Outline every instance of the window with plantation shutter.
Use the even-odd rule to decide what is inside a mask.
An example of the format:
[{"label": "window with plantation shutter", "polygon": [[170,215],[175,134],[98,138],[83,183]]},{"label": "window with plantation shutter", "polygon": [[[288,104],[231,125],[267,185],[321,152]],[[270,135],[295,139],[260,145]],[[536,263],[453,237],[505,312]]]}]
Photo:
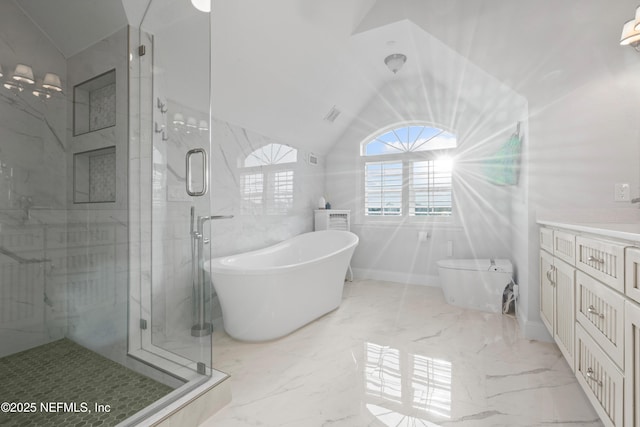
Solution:
[{"label": "window with plantation shutter", "polygon": [[403,167],[402,162],[392,161],[384,161],[380,162],[367,162],[365,166],[365,209],[366,215],[381,216],[398,216],[402,215],[402,192],[403,186],[402,177]]},{"label": "window with plantation shutter", "polygon": [[425,160],[411,162],[411,176],[409,188],[409,216],[449,216],[452,212],[452,180],[451,167],[450,163],[444,160]]},{"label": "window with plantation shutter", "polygon": [[244,158],[240,176],[241,204],[241,213],[249,215],[287,215],[293,209],[294,197],[294,168],[297,161],[297,150],[289,146],[272,143],[255,150]]},{"label": "window with plantation shutter", "polygon": [[409,125],[386,131],[363,143],[361,153],[363,161],[363,186],[364,216],[371,217],[443,217],[451,216],[453,210],[452,163],[451,151],[457,144],[455,135],[441,129],[428,125]]}]

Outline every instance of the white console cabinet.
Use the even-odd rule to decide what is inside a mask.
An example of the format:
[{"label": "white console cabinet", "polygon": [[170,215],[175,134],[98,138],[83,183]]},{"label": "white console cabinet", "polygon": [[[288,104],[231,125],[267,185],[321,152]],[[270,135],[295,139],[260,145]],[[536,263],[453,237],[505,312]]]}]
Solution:
[{"label": "white console cabinet", "polygon": [[542,320],[575,373],[577,379],[605,426],[640,427],[640,233],[630,232],[622,224],[578,225],[542,221],[540,231],[540,312]]}]

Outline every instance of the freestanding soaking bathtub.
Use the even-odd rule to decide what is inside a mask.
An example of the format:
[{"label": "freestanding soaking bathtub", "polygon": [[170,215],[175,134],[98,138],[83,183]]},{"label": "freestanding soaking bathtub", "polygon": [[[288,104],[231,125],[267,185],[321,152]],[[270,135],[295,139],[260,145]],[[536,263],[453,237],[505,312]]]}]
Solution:
[{"label": "freestanding soaking bathtub", "polygon": [[304,233],[270,247],[250,252],[213,259],[206,262],[204,267],[211,275],[221,306],[225,331],[233,338],[244,341],[265,341],[282,337],[340,306],[346,271],[359,240],[355,234],[347,231],[326,230]]}]

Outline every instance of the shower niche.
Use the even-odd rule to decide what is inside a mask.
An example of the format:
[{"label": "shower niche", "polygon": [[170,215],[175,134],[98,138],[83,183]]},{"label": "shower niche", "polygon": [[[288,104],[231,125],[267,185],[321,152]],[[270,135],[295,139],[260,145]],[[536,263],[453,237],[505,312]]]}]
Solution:
[{"label": "shower niche", "polygon": [[74,154],[73,193],[73,198],[74,204],[85,203],[95,203],[116,202],[116,146],[108,147]]},{"label": "shower niche", "polygon": [[74,121],[73,124],[73,135],[76,136],[115,126],[116,122],[116,70],[113,69],[91,79],[79,84],[74,87],[73,114]]}]

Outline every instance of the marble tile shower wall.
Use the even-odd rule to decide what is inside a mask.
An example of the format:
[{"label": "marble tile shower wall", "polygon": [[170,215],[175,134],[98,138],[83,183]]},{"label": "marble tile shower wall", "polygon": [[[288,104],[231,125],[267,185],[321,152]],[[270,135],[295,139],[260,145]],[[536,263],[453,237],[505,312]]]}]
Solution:
[{"label": "marble tile shower wall", "polygon": [[[129,270],[128,189],[128,26],[120,30],[68,59],[67,66],[68,93],[67,100],[67,194],[68,218],[67,245],[67,296],[68,305],[67,336],[74,341],[111,359],[126,364],[128,281]],[[90,192],[110,193],[115,192],[115,202],[95,203],[77,203],[74,199],[74,180],[73,167],[75,154],[102,149],[115,146],[115,181],[112,168],[100,179],[91,183]],[[74,136],[74,116],[73,87],[115,68],[116,83],[96,90],[92,95],[102,103],[89,117],[93,124],[88,128],[98,130]],[[110,195],[100,200],[114,200]],[[97,169],[90,172],[90,176],[98,173]],[[104,128],[102,124],[115,124]]]},{"label": "marble tile shower wall", "polygon": [[[28,88],[21,92],[9,90],[0,85],[0,343],[0,357],[60,338],[65,335],[67,304],[65,294],[66,280],[66,138],[66,113],[64,96],[55,96],[44,103],[34,96]],[[18,63],[32,66],[36,79],[41,79],[47,71],[64,77],[66,73],[66,61],[49,40],[12,2],[0,2],[0,64],[5,72],[2,80],[9,78]]]},{"label": "marble tile shower wall", "polygon": [[[16,64],[29,64],[38,80],[47,72],[53,72],[62,77],[64,92],[44,102],[32,95],[29,86],[19,93],[0,86],[0,312],[0,357],[66,336],[121,363],[126,354],[126,320],[128,259],[127,172],[127,27],[67,60],[58,51],[49,40],[13,2],[0,2],[0,60],[5,73],[4,79],[9,78]],[[118,72],[116,127],[73,138],[73,86],[113,68]],[[117,164],[116,203],[73,204],[73,154],[116,145]]]},{"label": "marble tile shower wall", "polygon": [[[166,165],[154,160],[154,176],[159,177],[154,186],[154,204],[166,204],[161,230],[155,227],[158,222],[154,220],[154,238],[161,238],[164,243],[161,254],[154,255],[154,273],[163,272],[160,280],[154,279],[154,333],[165,340],[174,341],[189,334],[189,329],[192,325],[192,285],[190,223],[190,206],[195,205],[197,215],[234,215],[233,219],[213,221],[206,226],[206,232],[211,231],[211,243],[208,249],[213,257],[243,252],[268,246],[299,234],[313,230],[313,211],[324,192],[324,170],[322,156],[318,165],[310,165],[307,161],[308,153],[298,147],[270,138],[221,120],[213,119],[211,125],[212,150],[211,155],[211,206],[204,206],[198,201],[184,196],[184,155],[187,150],[197,146],[208,147],[209,132],[193,130],[189,133],[168,123],[169,139],[160,146],[156,144],[155,152],[158,158],[166,159]],[[297,150],[297,161],[284,166],[287,170],[293,171],[289,207],[284,211],[275,212],[257,209],[249,212],[242,209],[243,199],[246,195],[242,177],[246,170],[243,160],[253,152],[271,144],[282,144]],[[169,119],[177,110],[185,116],[207,121],[207,114],[190,109],[168,99]],[[283,165],[266,165],[251,168],[251,173],[267,175],[275,168],[282,172]],[[265,205],[272,196],[264,187],[261,196]],[[214,295],[212,307],[214,317],[221,315]]]},{"label": "marble tile shower wall", "polygon": [[[311,153],[293,143],[276,140],[231,123],[214,119],[212,123],[212,195],[213,212],[236,215],[232,221],[214,224],[212,254],[218,256],[244,252],[265,247],[302,233],[313,230],[313,214],[319,199],[325,193],[324,174],[324,157],[318,155],[318,165],[310,164],[307,158]],[[247,183],[243,176],[248,173],[261,175],[267,182],[271,173],[289,170],[293,172],[291,202],[286,209],[274,212],[264,208],[274,198],[273,187],[265,183],[262,193],[262,208],[243,209],[242,205],[251,189],[247,188]],[[297,162],[280,165],[270,164],[267,159],[261,166],[245,167],[244,160],[255,151],[272,144],[282,144],[297,150]]]}]

